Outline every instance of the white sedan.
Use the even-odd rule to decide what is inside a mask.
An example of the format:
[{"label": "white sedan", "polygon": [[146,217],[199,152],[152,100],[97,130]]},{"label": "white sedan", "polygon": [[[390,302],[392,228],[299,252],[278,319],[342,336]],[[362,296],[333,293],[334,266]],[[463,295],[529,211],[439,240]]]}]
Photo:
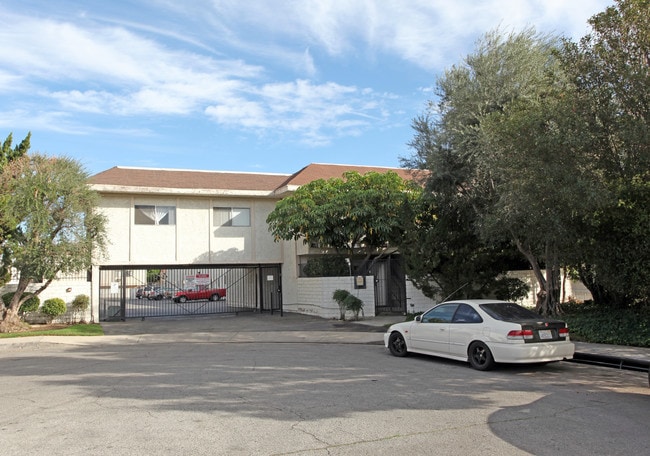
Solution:
[{"label": "white sedan", "polygon": [[478,299],[470,300],[449,301],[437,305],[413,320],[392,325],[384,335],[384,344],[394,356],[402,357],[411,352],[442,357],[469,362],[472,367],[479,370],[488,370],[494,367],[495,363],[528,363],[549,362],[572,358],[576,347],[570,341],[568,328],[565,322],[557,320],[545,318],[517,304],[502,301]]}]

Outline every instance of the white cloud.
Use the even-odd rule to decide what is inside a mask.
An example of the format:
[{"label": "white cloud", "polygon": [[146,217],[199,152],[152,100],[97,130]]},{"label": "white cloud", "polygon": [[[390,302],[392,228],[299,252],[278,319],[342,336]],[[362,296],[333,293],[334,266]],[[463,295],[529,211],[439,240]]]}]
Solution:
[{"label": "white cloud", "polygon": [[231,98],[218,105],[209,106],[205,109],[205,113],[219,123],[232,126],[251,128],[268,128],[272,123],[263,104],[239,98]]},{"label": "white cloud", "polygon": [[612,3],[602,0],[486,0],[479,2],[468,0],[291,0],[279,1],[197,0],[190,2],[148,0],[134,8],[152,16],[114,17],[105,12],[65,12],[20,15],[0,8],[0,60],[0,95],[20,100],[0,113],[0,122],[27,120],[31,117],[44,128],[66,131],[87,130],[85,117],[134,116],[182,116],[201,115],[230,128],[287,136],[309,144],[326,144],[333,137],[358,134],[373,125],[389,123],[400,107],[395,94],[374,90],[371,84],[350,77],[344,82],[318,80],[324,58],[354,67],[359,59],[390,59],[404,64],[404,72],[421,68],[433,72],[458,61],[472,49],[475,37],[497,26],[519,29],[534,23],[539,31],[563,31],[577,39],[586,29],[586,18]]},{"label": "white cloud", "polygon": [[[477,36],[498,27],[508,30],[534,26],[541,32],[563,33],[576,40],[586,33],[586,19],[614,2],[607,0],[454,0],[355,0],[287,0],[280,2],[269,0],[246,2],[226,0],[214,0],[202,5],[211,13],[212,21],[219,30],[228,30],[227,38],[233,42],[242,38],[235,29],[244,23],[246,31],[254,29],[260,41],[283,38],[307,43],[311,47],[319,47],[332,56],[352,55],[365,50],[359,48],[360,44],[374,52],[385,52],[427,69],[433,69],[447,64],[450,57],[455,61],[467,52],[466,46],[473,43]],[[246,40],[249,50],[253,52],[250,40]]]},{"label": "white cloud", "polygon": [[[0,30],[0,43],[19,42],[21,46],[0,46],[0,57],[5,63],[4,78],[14,81],[26,81],[44,86],[60,85],[74,87],[70,90],[55,91],[52,96],[64,102],[64,95],[69,95],[68,107],[82,108],[83,99],[89,100],[88,110],[93,111],[98,104],[103,104],[104,109],[123,104],[118,102],[108,103],[109,99],[116,99],[125,94],[140,106],[148,106],[155,111],[157,106],[164,112],[184,112],[198,100],[203,99],[238,84],[238,80],[258,77],[262,70],[259,66],[247,64],[238,59],[220,60],[181,50],[171,50],[158,43],[116,27],[86,29],[72,24],[14,16],[12,21]],[[126,113],[140,110],[123,107],[117,110]],[[94,88],[87,90],[80,90],[84,86]],[[167,100],[153,100],[160,96]],[[40,30],[36,35],[32,30]],[[105,103],[99,103],[101,97]]]},{"label": "white cloud", "polygon": [[139,128],[125,128],[99,127],[91,125],[84,125],[77,122],[69,112],[61,111],[42,111],[36,110],[14,109],[16,110],[0,111],[0,127],[9,131],[19,130],[30,131],[40,130],[45,131],[49,131],[76,136],[91,135],[99,132],[125,136],[149,136],[152,134],[150,130]]},{"label": "white cloud", "polygon": [[379,101],[368,99],[375,94],[349,86],[345,86],[333,83],[315,84],[305,80],[298,80],[290,83],[270,83],[257,88],[251,99],[237,98],[227,99],[218,104],[206,108],[205,113],[219,123],[231,127],[243,127],[249,129],[268,129],[280,134],[284,132],[291,134],[295,141],[311,145],[321,145],[329,143],[331,138],[343,135],[354,135],[371,125],[370,118],[374,121],[381,120],[386,116]]},{"label": "white cloud", "polygon": [[[14,15],[10,25],[0,32],[0,41],[7,37],[20,40],[21,46],[13,48],[5,47],[0,48],[0,58],[11,63],[3,76],[7,80],[21,80],[38,87],[40,95],[57,102],[50,110],[68,113],[65,120],[58,116],[50,127],[69,130],[75,113],[87,113],[99,116],[176,115],[189,115],[201,112],[218,123],[229,127],[262,132],[267,129],[274,133],[290,132],[293,139],[313,144],[325,144],[329,137],[344,134],[354,134],[374,120],[383,118],[387,113],[379,109],[376,98],[382,98],[371,90],[329,82],[317,83],[306,80],[287,82],[263,82],[264,71],[258,66],[248,64],[238,59],[217,59],[178,48],[174,49],[115,25],[87,28],[83,25]],[[309,74],[317,72],[310,50],[306,46],[300,54],[278,53],[286,62],[291,60]],[[35,35],[25,31],[34,29],[42,31]]]}]

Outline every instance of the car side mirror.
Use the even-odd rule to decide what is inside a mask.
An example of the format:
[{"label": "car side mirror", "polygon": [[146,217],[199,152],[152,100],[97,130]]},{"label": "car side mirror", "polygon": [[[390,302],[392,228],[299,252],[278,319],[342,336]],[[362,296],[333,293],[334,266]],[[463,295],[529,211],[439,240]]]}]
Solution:
[{"label": "car side mirror", "polygon": [[422,318],[422,317],[423,316],[419,315],[415,317],[414,321],[417,322],[421,322]]}]

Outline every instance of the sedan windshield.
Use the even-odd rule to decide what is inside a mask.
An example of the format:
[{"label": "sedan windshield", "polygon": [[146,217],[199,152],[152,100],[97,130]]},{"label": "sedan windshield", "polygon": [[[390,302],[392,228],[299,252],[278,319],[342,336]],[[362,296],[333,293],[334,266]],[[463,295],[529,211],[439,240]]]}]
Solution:
[{"label": "sedan windshield", "polygon": [[480,308],[493,318],[499,320],[506,321],[510,321],[534,319],[538,319],[541,317],[534,312],[519,305],[512,303],[501,302],[497,303],[480,304]]}]

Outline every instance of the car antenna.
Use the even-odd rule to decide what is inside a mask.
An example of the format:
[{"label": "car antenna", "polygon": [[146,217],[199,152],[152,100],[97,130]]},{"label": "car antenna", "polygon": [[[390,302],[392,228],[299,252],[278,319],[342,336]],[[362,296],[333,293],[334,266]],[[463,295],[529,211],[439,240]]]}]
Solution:
[{"label": "car antenna", "polygon": [[455,290],[441,301],[439,302],[445,302],[452,296],[469,284],[469,282],[466,282],[466,283],[462,285],[458,288]]}]

